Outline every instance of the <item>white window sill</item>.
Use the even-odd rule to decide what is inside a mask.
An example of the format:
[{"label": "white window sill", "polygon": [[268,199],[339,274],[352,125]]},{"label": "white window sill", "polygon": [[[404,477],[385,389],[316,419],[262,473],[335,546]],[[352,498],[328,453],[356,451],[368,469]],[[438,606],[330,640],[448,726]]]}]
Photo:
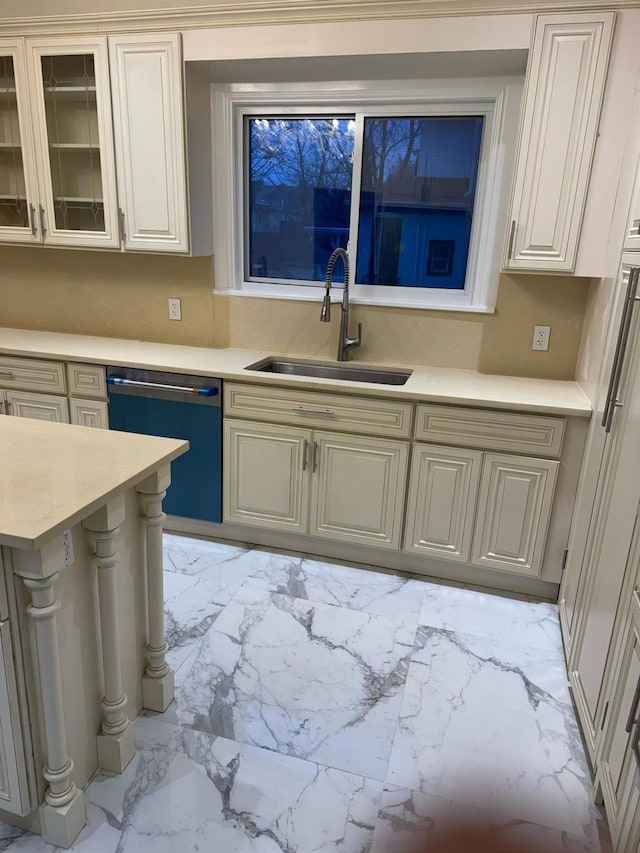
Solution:
[{"label": "white window sill", "polygon": [[[447,303],[431,304],[416,300],[402,299],[367,298],[350,294],[350,305],[362,305],[385,308],[465,313],[480,314],[494,314],[496,309],[486,306],[471,306],[458,303]],[[234,297],[264,298],[291,301],[316,302],[320,306],[324,291],[323,287],[317,288],[308,288],[309,293],[286,293],[281,290],[265,288],[247,290],[235,289],[216,289],[214,293],[221,296]],[[342,287],[337,286],[332,297],[332,304],[338,304],[341,300]]]}]

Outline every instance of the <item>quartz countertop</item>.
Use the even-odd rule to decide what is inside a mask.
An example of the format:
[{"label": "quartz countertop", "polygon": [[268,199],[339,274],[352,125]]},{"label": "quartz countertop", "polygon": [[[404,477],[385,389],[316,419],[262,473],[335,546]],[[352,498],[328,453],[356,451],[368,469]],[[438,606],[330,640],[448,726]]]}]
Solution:
[{"label": "quartz countertop", "polygon": [[156,470],[188,450],[188,442],[22,418],[0,417],[0,471],[3,475],[0,490],[0,544],[21,548],[38,548],[49,538],[69,528],[105,504],[112,497],[144,480]]},{"label": "quartz countertop", "polygon": [[[267,356],[282,356],[286,354],[227,348],[191,347],[131,340],[27,330],[0,328],[0,354],[36,357],[198,374],[230,380],[280,386],[291,386],[310,390],[418,401],[477,406],[542,414],[589,417],[592,411],[590,400],[577,382],[486,374],[479,371],[400,364],[387,364],[383,366],[412,369],[413,373],[404,386],[394,386],[327,379],[269,374],[246,370],[247,366]],[[289,352],[287,357],[306,358]],[[355,361],[356,365],[365,366],[365,362]]]}]

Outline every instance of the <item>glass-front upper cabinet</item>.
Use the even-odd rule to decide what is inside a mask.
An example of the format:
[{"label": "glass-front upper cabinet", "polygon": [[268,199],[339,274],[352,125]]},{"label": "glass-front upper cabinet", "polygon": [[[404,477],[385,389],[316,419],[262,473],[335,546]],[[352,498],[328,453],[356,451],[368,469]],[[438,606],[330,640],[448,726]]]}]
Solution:
[{"label": "glass-front upper cabinet", "polygon": [[39,225],[36,174],[30,121],[24,46],[21,40],[0,40],[0,240],[15,242],[37,242],[41,239]]},{"label": "glass-front upper cabinet", "polygon": [[63,245],[115,247],[120,244],[116,187],[107,44],[106,36],[97,38],[34,39],[26,42],[30,58],[31,85],[34,99],[34,137],[41,192],[40,224],[45,242]]}]

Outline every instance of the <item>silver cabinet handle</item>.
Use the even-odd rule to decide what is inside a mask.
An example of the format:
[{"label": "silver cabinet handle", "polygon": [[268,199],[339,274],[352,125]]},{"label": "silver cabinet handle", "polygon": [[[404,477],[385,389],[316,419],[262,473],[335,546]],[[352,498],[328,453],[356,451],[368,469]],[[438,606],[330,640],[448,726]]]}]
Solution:
[{"label": "silver cabinet handle", "polygon": [[43,237],[47,234],[45,224],[45,210],[43,206],[39,204],[39,211],[40,223],[41,233]]},{"label": "silver cabinet handle", "polygon": [[614,413],[617,408],[621,408],[623,403],[617,399],[628,342],[634,305],[637,300],[636,294],[640,275],[640,267],[631,267],[619,330],[603,417],[602,424],[607,434],[611,431]]},{"label": "silver cabinet handle", "polygon": [[335,415],[334,411],[326,409],[316,409],[299,406],[292,409],[299,414],[308,415],[316,415],[320,416],[331,417]]},{"label": "silver cabinet handle", "polygon": [[162,383],[149,382],[129,379],[107,375],[106,380],[107,385],[127,386],[184,393],[191,395],[203,397],[212,397],[219,395],[219,389],[216,387],[200,387],[184,386]]},{"label": "silver cabinet handle", "polygon": [[120,208],[118,208],[118,213],[120,233],[120,238],[123,243],[126,241],[125,220],[125,216],[124,211]]},{"label": "silver cabinet handle", "polygon": [[305,438],[303,449],[303,459],[302,470],[304,471],[307,469],[308,465],[309,445],[309,441]]},{"label": "silver cabinet handle", "polygon": [[33,236],[37,236],[37,228],[35,218],[35,209],[33,204],[29,204],[29,209],[30,229]]},{"label": "silver cabinet handle", "polygon": [[10,370],[0,370],[0,376],[12,377],[14,376],[14,372]]},{"label": "silver cabinet handle", "polygon": [[314,441],[313,460],[313,466],[312,470],[314,474],[317,472],[319,464],[319,458],[320,454],[319,443]]},{"label": "silver cabinet handle", "polygon": [[516,230],[516,220],[512,220],[511,224],[509,241],[508,246],[508,251],[507,255],[508,259],[513,259],[513,253],[514,245]]}]

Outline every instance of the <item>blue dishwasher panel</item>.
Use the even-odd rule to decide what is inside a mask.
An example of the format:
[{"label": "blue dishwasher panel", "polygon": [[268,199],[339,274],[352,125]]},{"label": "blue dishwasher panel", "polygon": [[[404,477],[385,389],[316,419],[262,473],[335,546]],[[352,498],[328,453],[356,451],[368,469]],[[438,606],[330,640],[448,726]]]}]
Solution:
[{"label": "blue dishwasher panel", "polygon": [[191,443],[189,451],[171,463],[171,483],[162,506],[166,514],[216,522],[222,522],[222,410],[220,405],[203,405],[198,398],[168,399],[130,394],[118,387],[117,393],[109,393],[109,411],[110,429],[187,440]]}]

